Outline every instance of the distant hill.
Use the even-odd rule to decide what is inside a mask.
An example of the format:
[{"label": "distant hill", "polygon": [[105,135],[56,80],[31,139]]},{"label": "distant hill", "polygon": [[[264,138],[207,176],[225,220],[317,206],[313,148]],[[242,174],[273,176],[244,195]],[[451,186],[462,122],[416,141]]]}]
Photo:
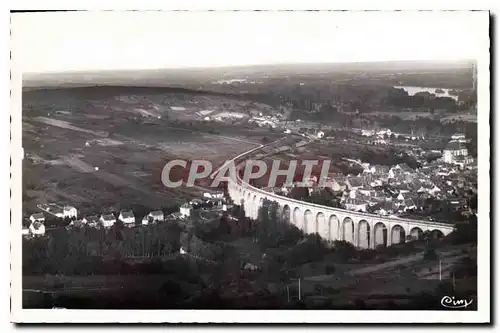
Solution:
[{"label": "distant hill", "polygon": [[353,75],[360,74],[376,75],[401,74],[436,74],[457,75],[464,73],[471,74],[472,62],[399,61],[399,62],[344,63],[320,64],[277,64],[250,66],[203,68],[166,69],[144,70],[95,71],[35,74],[26,72],[23,76],[23,88],[42,87],[74,87],[92,85],[140,86],[181,86],[197,84],[202,85],[219,79],[243,77],[250,79],[310,76],[333,76],[340,73]]}]

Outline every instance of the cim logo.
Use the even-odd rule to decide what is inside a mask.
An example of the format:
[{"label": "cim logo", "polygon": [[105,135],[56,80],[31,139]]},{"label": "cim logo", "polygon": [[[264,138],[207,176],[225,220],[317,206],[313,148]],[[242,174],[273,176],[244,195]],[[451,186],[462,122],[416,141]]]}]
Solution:
[{"label": "cim logo", "polygon": [[468,300],[464,299],[455,299],[455,297],[445,296],[441,299],[441,305],[444,307],[454,309],[466,308],[473,303],[473,299]]}]

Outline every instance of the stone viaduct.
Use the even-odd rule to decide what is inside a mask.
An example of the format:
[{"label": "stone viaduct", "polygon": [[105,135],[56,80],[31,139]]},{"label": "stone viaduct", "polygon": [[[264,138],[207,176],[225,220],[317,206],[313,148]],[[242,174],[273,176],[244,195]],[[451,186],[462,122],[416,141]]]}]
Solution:
[{"label": "stone viaduct", "polygon": [[324,239],[328,241],[342,240],[350,242],[359,248],[374,248],[381,245],[387,246],[405,242],[408,236],[419,239],[425,231],[430,231],[436,236],[444,236],[455,230],[453,225],[428,221],[384,217],[373,214],[352,211],[324,206],[296,200],[259,189],[244,182],[239,178],[234,180],[229,176],[228,187],[228,192],[234,203],[243,205],[247,216],[253,219],[257,218],[259,209],[265,199],[279,203],[281,220],[293,224],[306,233],[317,233]]}]

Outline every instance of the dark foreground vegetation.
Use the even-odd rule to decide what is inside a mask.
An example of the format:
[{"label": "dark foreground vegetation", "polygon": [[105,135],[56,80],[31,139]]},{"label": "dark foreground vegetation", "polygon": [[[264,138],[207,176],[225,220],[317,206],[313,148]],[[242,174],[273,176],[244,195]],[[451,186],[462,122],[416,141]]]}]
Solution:
[{"label": "dark foreground vegetation", "polygon": [[[337,299],[341,289],[317,286],[312,290],[303,292],[302,299],[298,301],[296,279],[300,277],[304,265],[318,263],[323,267],[317,274],[336,274],[343,264],[380,263],[399,256],[415,253],[424,253],[422,260],[430,262],[438,260],[437,250],[447,246],[476,243],[477,223],[473,220],[457,225],[456,231],[442,239],[433,239],[429,233],[418,241],[370,250],[358,250],[348,242],[338,241],[328,245],[317,235],[305,235],[295,227],[283,222],[274,203],[266,202],[257,221],[250,221],[238,205],[229,213],[237,219],[230,219],[228,215],[214,221],[183,227],[174,222],[130,229],[117,225],[108,231],[86,228],[50,233],[48,237],[23,241],[23,301],[26,308],[64,307],[69,308],[148,309],[188,308],[197,309],[286,309],[440,309],[439,299],[444,292],[452,288],[456,297],[473,295],[475,291],[476,259],[470,255],[455,264],[453,271],[458,283],[452,285],[448,280],[438,285],[435,293],[415,293],[408,295],[375,295],[361,299],[352,296],[348,301]],[[250,238],[260,254],[260,260],[252,260],[233,244],[241,238]],[[183,256],[178,252],[181,246],[189,253]]]}]

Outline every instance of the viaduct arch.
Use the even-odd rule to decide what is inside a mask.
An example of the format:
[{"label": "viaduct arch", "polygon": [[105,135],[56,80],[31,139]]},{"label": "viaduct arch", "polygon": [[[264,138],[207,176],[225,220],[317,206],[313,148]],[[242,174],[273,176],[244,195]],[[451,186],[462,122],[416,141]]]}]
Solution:
[{"label": "viaduct arch", "polygon": [[374,248],[378,246],[388,246],[404,242],[409,238],[418,239],[422,237],[425,232],[431,232],[434,237],[446,236],[454,230],[454,225],[429,221],[383,217],[373,214],[358,212],[318,205],[293,199],[262,190],[252,186],[239,179],[230,178],[228,182],[228,194],[235,203],[242,204],[248,217],[257,220],[259,209],[265,199],[276,201],[279,205],[281,213],[281,221],[294,224],[298,228],[309,234],[317,233],[325,240],[329,241],[342,240],[347,241],[360,248]]}]

